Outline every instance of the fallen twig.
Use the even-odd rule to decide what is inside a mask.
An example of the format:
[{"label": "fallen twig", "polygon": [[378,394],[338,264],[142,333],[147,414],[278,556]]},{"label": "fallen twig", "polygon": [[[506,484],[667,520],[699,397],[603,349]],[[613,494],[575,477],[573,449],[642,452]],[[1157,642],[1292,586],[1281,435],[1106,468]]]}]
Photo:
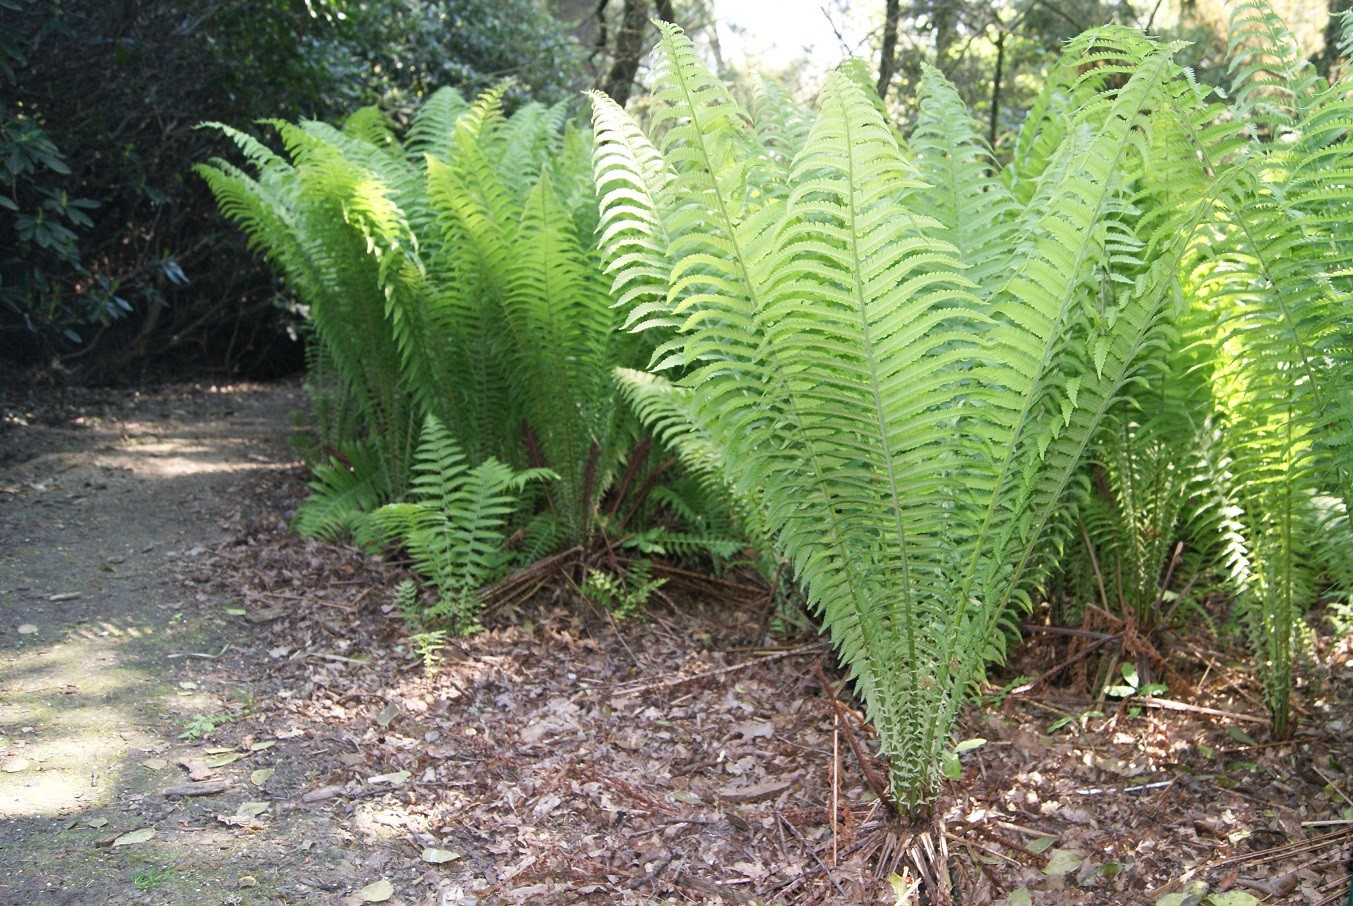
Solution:
[{"label": "fallen twig", "polygon": [[611,695],[636,695],[673,687],[692,682],[724,675],[770,661],[821,650],[823,644],[814,642],[737,664],[685,677],[680,677],[655,683],[648,683],[633,687],[617,686],[610,690]]},{"label": "fallen twig", "polygon": [[1162,788],[1170,786],[1175,782],[1172,780],[1155,782],[1124,787],[1097,788],[1083,789],[1074,791],[1079,795],[1098,795],[1121,792],[1123,793]]},{"label": "fallen twig", "polygon": [[162,795],[168,797],[174,796],[187,797],[201,796],[218,794],[232,788],[233,782],[226,779],[218,779],[171,786],[162,790]]},{"label": "fallen twig", "polygon": [[1148,707],[1220,717],[1256,724],[1268,724],[1268,719],[1235,712],[1231,712],[1165,699],[1149,697],[1132,697],[1131,705]]},{"label": "fallen twig", "polygon": [[[839,724],[845,731],[847,741],[856,757],[867,784],[880,802],[891,803],[892,799],[888,794],[886,784],[874,773],[870,760],[867,758],[850,727],[849,721],[843,720]],[[823,672],[820,663],[815,665],[818,676],[828,694],[836,714],[847,717],[849,712],[836,696],[835,691]]]},{"label": "fallen twig", "polygon": [[320,652],[306,652],[305,656],[339,662],[362,666],[371,666],[370,662],[358,659],[332,654]]},{"label": "fallen twig", "polygon": [[823,872],[832,886],[843,899],[849,897],[834,877],[832,873],[803,835],[793,824],[789,822],[777,808],[776,813],[777,820],[798,840],[808,854]]},{"label": "fallen twig", "polygon": [[191,657],[205,659],[217,659],[224,655],[225,652],[233,646],[229,643],[226,643],[218,654],[200,653],[196,652],[176,653],[167,654],[167,659],[174,659],[187,657]]}]

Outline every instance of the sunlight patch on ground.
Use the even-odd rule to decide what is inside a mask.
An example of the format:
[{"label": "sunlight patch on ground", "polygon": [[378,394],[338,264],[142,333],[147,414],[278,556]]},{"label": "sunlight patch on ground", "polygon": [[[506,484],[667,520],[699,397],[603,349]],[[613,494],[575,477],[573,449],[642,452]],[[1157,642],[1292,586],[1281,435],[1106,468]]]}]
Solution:
[{"label": "sunlight patch on ground", "polygon": [[210,473],[231,473],[236,474],[268,470],[280,471],[292,468],[296,463],[289,461],[277,462],[260,457],[241,462],[236,452],[222,446],[175,439],[163,439],[150,442],[136,443],[101,456],[101,464],[124,469],[142,478],[173,478]]},{"label": "sunlight patch on ground", "polygon": [[148,679],[120,663],[115,642],[107,638],[88,639],[77,636],[65,643],[21,653],[0,672],[0,803],[0,817],[51,816],[106,803],[114,796],[119,764],[132,753],[151,745],[155,740],[137,727],[138,717],[128,710],[127,689]]}]

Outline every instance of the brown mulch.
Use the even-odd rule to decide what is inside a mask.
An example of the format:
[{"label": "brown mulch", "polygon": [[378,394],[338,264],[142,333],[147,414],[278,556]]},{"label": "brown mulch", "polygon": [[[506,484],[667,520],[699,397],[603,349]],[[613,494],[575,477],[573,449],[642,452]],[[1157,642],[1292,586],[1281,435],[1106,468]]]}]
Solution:
[{"label": "brown mulch", "polygon": [[[849,739],[871,743],[848,692],[834,705],[839,676],[823,641],[766,637],[761,609],[706,597],[654,603],[645,619],[618,623],[573,595],[547,590],[511,612],[511,623],[447,643],[440,663],[425,668],[390,597],[402,569],[347,547],[297,539],[285,530],[301,482],[294,475],[276,489],[270,514],[233,527],[233,536],[192,578],[237,594],[258,637],[241,662],[256,695],[250,715],[215,731],[214,742],[277,738],[300,744],[308,779],[273,796],[334,814],[356,841],[380,840],[404,855],[386,871],[406,903],[909,903],[884,876],[904,869],[899,832],[871,793]],[[1352,666],[1348,641],[1325,640],[1299,691],[1300,730],[1290,742],[1268,740],[1254,678],[1241,658],[1205,636],[1168,639],[1164,649],[1187,688],[1173,688],[1151,703],[1106,701],[1045,682],[1024,690],[1016,675],[1037,676],[1067,657],[1065,641],[1036,634],[963,721],[958,737],[987,740],[963,756],[963,778],[947,784],[941,808],[956,902],[1061,904],[1186,903],[1251,903],[1332,904],[1344,902],[1353,834],[1353,795],[1346,766],[1353,765]],[[439,865],[423,860],[428,847],[457,854]]]}]

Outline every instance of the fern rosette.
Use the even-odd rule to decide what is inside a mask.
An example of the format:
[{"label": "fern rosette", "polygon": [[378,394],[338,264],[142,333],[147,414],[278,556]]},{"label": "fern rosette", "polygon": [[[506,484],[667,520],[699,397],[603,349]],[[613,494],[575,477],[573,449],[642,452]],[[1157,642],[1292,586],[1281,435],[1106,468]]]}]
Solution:
[{"label": "fern rosette", "polygon": [[[651,139],[617,106],[597,97],[594,110],[603,243],[632,328],[657,331],[664,341],[653,364],[671,379],[621,375],[641,412],[685,439],[688,456],[717,465],[758,514],[819,612],[878,732],[896,803],[910,815],[926,811],[935,799],[959,706],[1003,648],[1002,628],[1040,575],[1033,558],[1093,433],[1155,335],[1184,239],[1150,240],[1135,233],[1142,198],[1133,181],[1152,153],[1144,128],[1175,71],[1168,49],[1152,45],[1123,87],[1098,91],[1055,148],[1026,203],[1004,187],[966,111],[938,72],[927,73],[916,145],[906,148],[879,112],[877,100],[849,67],[828,78],[808,130],[758,127],[704,68],[680,30],[664,25]],[[1071,51],[1110,57],[1126,39],[1111,30]],[[1106,299],[1106,280],[1120,290]]]}]

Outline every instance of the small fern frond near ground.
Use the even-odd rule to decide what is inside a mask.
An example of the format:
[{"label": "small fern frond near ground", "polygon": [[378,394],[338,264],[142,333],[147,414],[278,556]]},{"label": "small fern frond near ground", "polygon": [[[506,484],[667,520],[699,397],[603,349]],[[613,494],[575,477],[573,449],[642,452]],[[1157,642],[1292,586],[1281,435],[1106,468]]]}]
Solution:
[{"label": "small fern frond near ground", "polygon": [[479,588],[500,577],[510,559],[505,547],[507,524],[518,507],[521,494],[528,484],[556,477],[546,469],[515,470],[491,458],[471,468],[452,434],[434,417],[428,417],[419,444],[409,502],[389,504],[369,514],[365,531],[373,537],[402,546],[411,558],[414,569],[436,588],[439,600],[419,614],[424,622],[446,621],[455,632],[467,632],[477,625]]},{"label": "small fern frond near ground", "polygon": [[[1212,564],[1205,555],[1216,548],[1216,522],[1201,501],[1206,480],[1200,444],[1201,426],[1193,421],[1189,400],[1162,399],[1180,375],[1172,372],[1152,385],[1153,394],[1141,393],[1146,406],[1120,405],[1106,420],[1090,456],[1090,481],[1077,506],[1081,539],[1096,571],[1091,593],[1105,611],[1133,624],[1135,630],[1148,634],[1159,628],[1166,615],[1165,601]],[[1207,549],[1201,551],[1188,544],[1201,536]]]},{"label": "small fern frond near ground", "polygon": [[330,540],[360,532],[365,519],[370,512],[395,495],[390,478],[384,471],[382,458],[367,446],[359,443],[350,443],[338,452],[312,466],[313,480],[309,483],[312,493],[300,506],[293,521],[293,529],[303,536]]}]

